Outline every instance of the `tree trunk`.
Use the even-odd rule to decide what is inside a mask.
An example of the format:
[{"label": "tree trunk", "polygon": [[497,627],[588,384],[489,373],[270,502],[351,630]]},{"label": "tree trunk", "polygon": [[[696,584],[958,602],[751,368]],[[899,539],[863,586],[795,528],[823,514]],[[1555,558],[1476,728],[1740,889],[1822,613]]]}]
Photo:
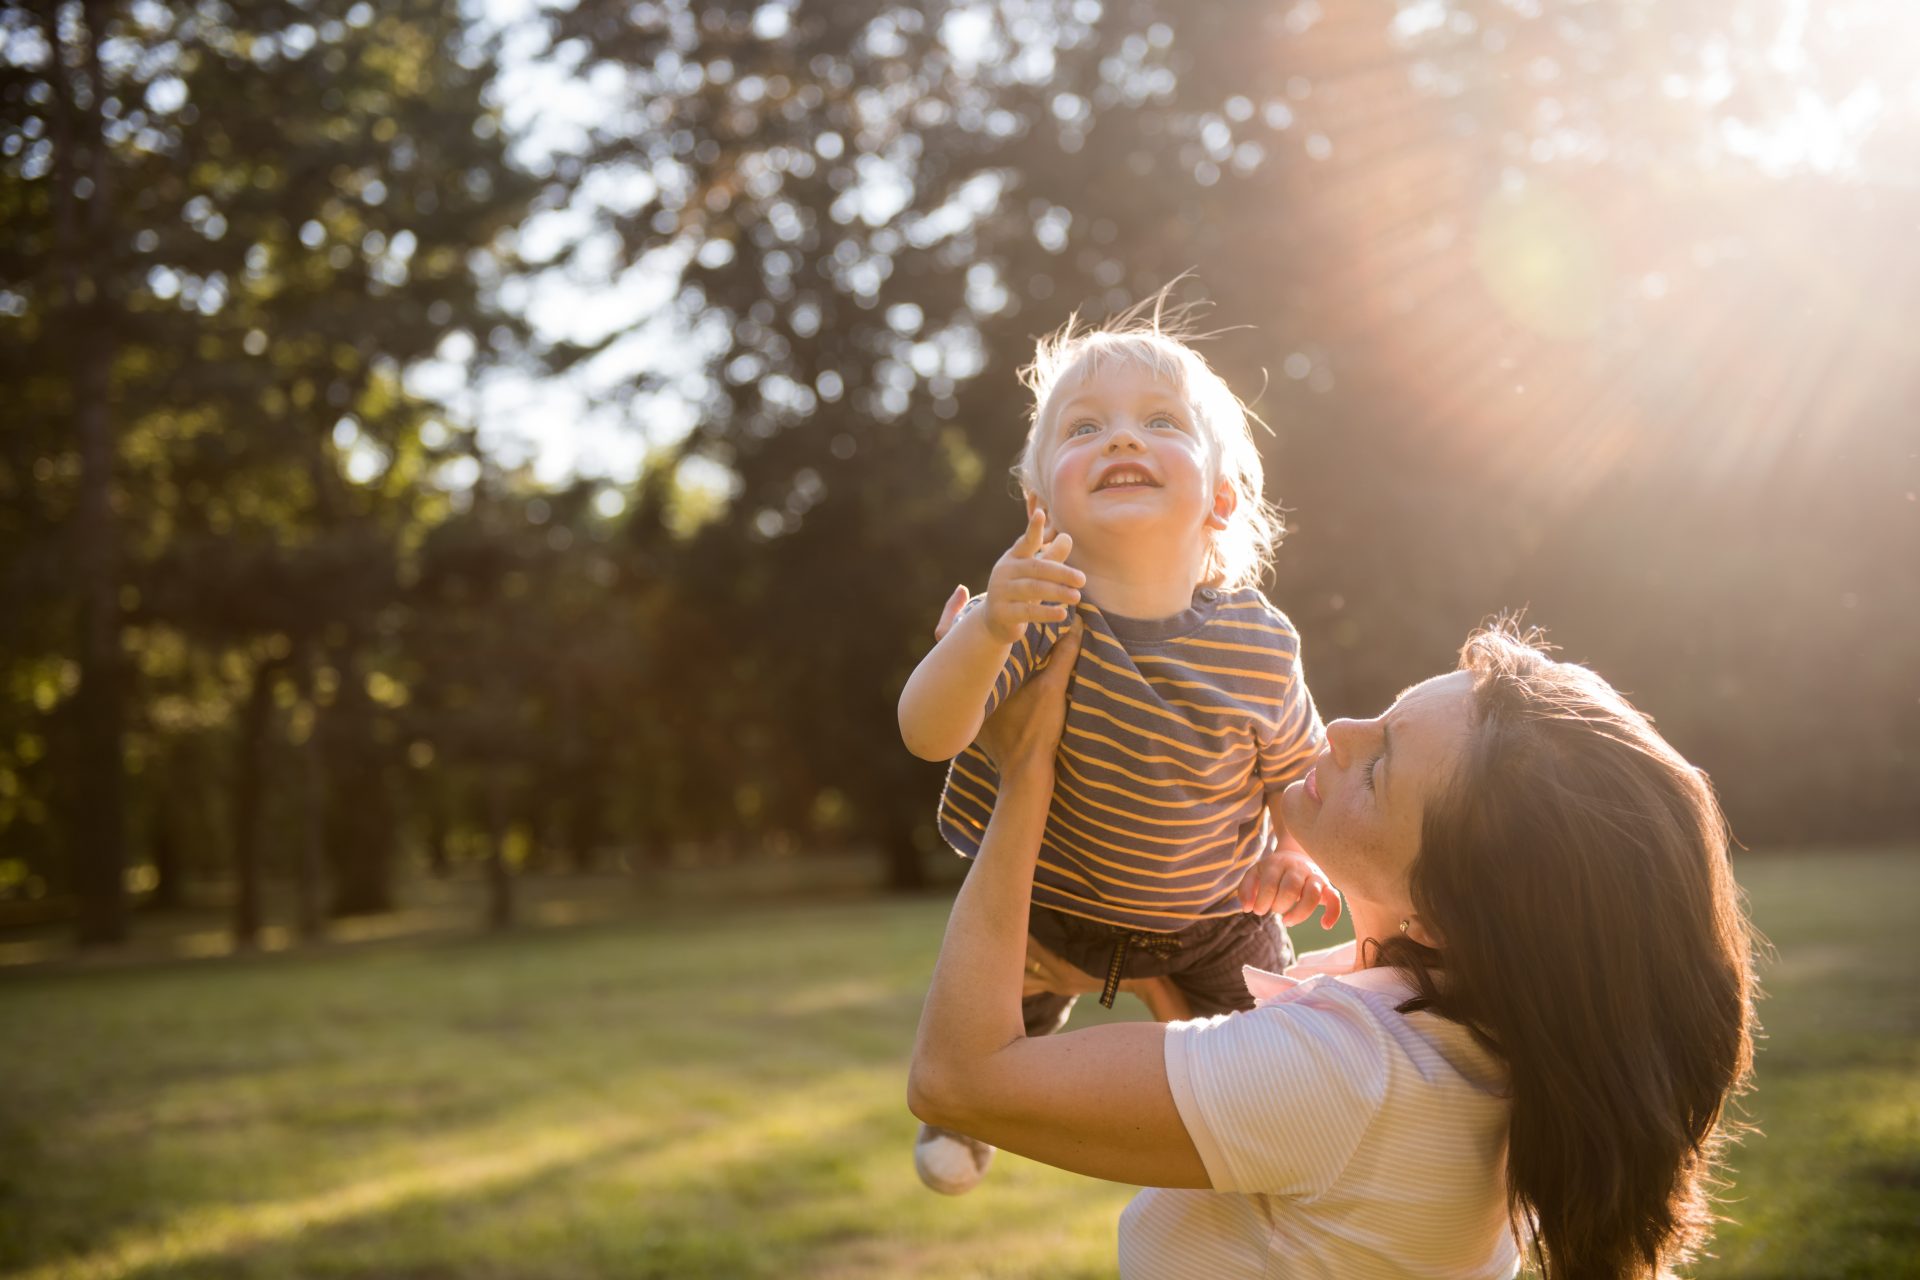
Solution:
[{"label": "tree trunk", "polygon": [[451,801],[442,785],[431,777],[422,783],[427,792],[427,853],[430,874],[437,879],[445,879],[450,872]]},{"label": "tree trunk", "polygon": [[[319,708],[315,706],[313,723],[306,740],[300,748],[303,812],[295,856],[297,930],[302,941],[315,942],[324,937],[325,923],[322,901],[325,857],[325,819],[327,800],[325,764],[319,728]],[[311,662],[296,651],[302,694],[311,697]]]},{"label": "tree trunk", "polygon": [[393,860],[394,816],[388,778],[374,734],[374,711],[366,692],[357,657],[349,649],[333,655],[340,682],[336,699],[325,720],[324,750],[328,790],[326,820],[327,861],[334,875],[331,913],[335,918],[392,911],[394,905],[391,878]]},{"label": "tree trunk", "polygon": [[887,891],[897,893],[913,893],[925,890],[929,882],[925,862],[918,838],[917,824],[903,815],[887,815],[891,820],[883,819],[879,832],[881,852],[884,860],[885,886]]},{"label": "tree trunk", "polygon": [[325,935],[325,915],[322,909],[325,859],[324,830],[324,810],[326,802],[326,783],[324,763],[318,742],[311,737],[301,750],[305,815],[296,855],[296,895],[298,932],[303,941],[320,941]]},{"label": "tree trunk", "polygon": [[491,770],[485,776],[484,808],[488,833],[487,883],[488,891],[487,927],[491,931],[502,931],[512,926],[514,913],[512,878],[506,852],[507,800],[505,780],[500,770]]},{"label": "tree trunk", "polygon": [[[127,936],[125,786],[123,743],[125,676],[120,637],[118,532],[112,508],[112,474],[115,450],[110,409],[115,329],[108,278],[88,276],[82,264],[110,264],[110,173],[100,127],[105,86],[99,55],[102,21],[99,4],[86,3],[78,30],[86,70],[84,106],[75,90],[82,82],[68,61],[72,50],[60,32],[60,5],[48,1],[40,12],[44,36],[52,52],[47,76],[56,100],[52,133],[56,248],[62,266],[64,338],[72,357],[71,376],[80,477],[72,531],[74,560],[81,602],[78,644],[80,686],[73,703],[77,773],[86,785],[71,789],[70,831],[78,942],[83,946],[118,944]],[[76,205],[81,182],[87,184],[84,228]]]},{"label": "tree trunk", "polygon": [[893,893],[917,893],[925,890],[929,883],[923,858],[909,836],[904,834],[889,837],[885,846],[885,889]]},{"label": "tree trunk", "polygon": [[242,711],[236,761],[232,843],[235,884],[233,935],[237,951],[257,948],[262,920],[259,842],[268,725],[271,721],[273,690],[279,663],[261,660],[255,667],[249,694]]},{"label": "tree trunk", "polygon": [[551,791],[540,785],[537,777],[524,789],[516,807],[521,823],[527,831],[529,841],[527,850],[529,865],[536,870],[546,870],[549,866],[549,855],[552,843],[554,805]]},{"label": "tree trunk", "polygon": [[587,771],[579,775],[567,808],[567,844],[570,864],[575,874],[586,874],[595,869],[604,832],[605,792],[601,777],[597,771]]},{"label": "tree trunk", "polygon": [[177,763],[169,758],[153,776],[153,792],[148,815],[149,849],[155,870],[155,885],[146,905],[149,910],[164,912],[178,910],[183,904],[183,871],[181,855],[180,804],[176,793]]}]

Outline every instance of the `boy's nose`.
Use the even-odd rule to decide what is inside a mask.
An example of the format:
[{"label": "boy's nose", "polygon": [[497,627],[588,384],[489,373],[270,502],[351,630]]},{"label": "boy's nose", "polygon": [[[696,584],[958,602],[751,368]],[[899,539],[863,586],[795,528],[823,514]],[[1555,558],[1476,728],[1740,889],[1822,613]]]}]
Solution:
[{"label": "boy's nose", "polygon": [[1144,450],[1144,445],[1138,433],[1130,426],[1120,425],[1109,436],[1106,447],[1106,452],[1111,453],[1123,451],[1139,452]]}]

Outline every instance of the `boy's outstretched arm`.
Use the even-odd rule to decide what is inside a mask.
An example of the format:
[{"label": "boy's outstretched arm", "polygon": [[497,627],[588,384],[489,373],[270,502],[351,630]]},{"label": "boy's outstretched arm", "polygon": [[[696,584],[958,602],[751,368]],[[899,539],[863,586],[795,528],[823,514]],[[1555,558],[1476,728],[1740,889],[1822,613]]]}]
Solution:
[{"label": "boy's outstretched arm", "polygon": [[1278,913],[1288,927],[1300,924],[1318,910],[1322,929],[1330,929],[1340,918],[1342,907],[1339,894],[1323,872],[1286,829],[1276,791],[1267,803],[1272,840],[1262,857],[1247,871],[1237,892],[1244,910],[1261,915]]},{"label": "boy's outstretched arm", "polygon": [[983,722],[986,700],[1006,662],[1012,645],[998,641],[984,626],[984,609],[976,609],[958,619],[914,670],[901,694],[898,710],[902,741],[915,756],[931,761],[950,760],[974,740]]},{"label": "boy's outstretched arm", "polygon": [[[898,713],[903,742],[916,756],[933,761],[949,760],[966,748],[980,732],[989,697],[1012,649],[1030,622],[1065,622],[1085,580],[1081,572],[1063,563],[1071,549],[1071,537],[1063,533],[1048,541],[1045,537],[1045,512],[1036,509],[1022,535],[994,566],[984,606],[967,612],[953,623],[911,675],[899,700]],[[949,604],[949,611],[966,602],[962,587]]]}]

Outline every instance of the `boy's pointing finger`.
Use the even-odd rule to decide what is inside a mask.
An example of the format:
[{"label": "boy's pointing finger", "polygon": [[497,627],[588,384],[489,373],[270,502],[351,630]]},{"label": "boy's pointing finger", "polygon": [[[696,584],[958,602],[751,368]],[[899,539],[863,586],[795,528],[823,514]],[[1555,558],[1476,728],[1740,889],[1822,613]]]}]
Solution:
[{"label": "boy's pointing finger", "polygon": [[1045,511],[1037,507],[1030,513],[1027,526],[1015,545],[1015,552],[1022,557],[1031,557],[1039,551],[1043,544],[1047,516]]}]

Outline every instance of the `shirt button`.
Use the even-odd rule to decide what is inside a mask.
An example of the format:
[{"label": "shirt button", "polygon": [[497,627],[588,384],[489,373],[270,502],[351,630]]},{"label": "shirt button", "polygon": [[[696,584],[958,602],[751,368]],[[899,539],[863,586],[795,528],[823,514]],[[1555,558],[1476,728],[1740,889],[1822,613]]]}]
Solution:
[{"label": "shirt button", "polygon": [[1219,593],[1217,590],[1211,587],[1205,587],[1201,589],[1200,594],[1203,600],[1210,602],[1217,600]]}]

